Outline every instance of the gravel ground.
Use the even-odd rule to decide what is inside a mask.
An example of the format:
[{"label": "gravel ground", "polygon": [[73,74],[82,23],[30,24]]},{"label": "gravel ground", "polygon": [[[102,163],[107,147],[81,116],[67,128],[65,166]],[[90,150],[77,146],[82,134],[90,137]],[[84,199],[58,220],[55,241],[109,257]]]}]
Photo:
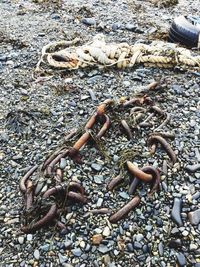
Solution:
[{"label": "gravel ground", "polygon": [[[49,4],[44,1],[17,1],[1,0],[0,5],[0,96],[0,173],[0,221],[1,225],[0,236],[0,266],[63,266],[67,267],[102,266],[162,266],[200,266],[200,203],[200,170],[194,171],[191,166],[200,163],[200,97],[200,79],[198,73],[178,69],[172,70],[139,67],[129,70],[121,70],[111,69],[107,70],[89,69],[70,72],[53,71],[53,77],[47,80],[34,79],[34,72],[42,47],[49,42],[80,36],[83,42],[87,42],[96,34],[100,32],[105,34],[108,41],[133,43],[137,41],[147,42],[157,38],[165,38],[166,31],[175,16],[181,14],[198,14],[199,1],[179,1],[179,5],[163,7],[158,1],[114,1],[109,0],[99,1],[53,1]],[[117,99],[135,94],[137,90],[154,80],[160,80],[162,85],[159,90],[152,92],[151,96],[155,103],[172,117],[164,131],[175,131],[175,139],[169,141],[179,159],[172,168],[166,154],[161,148],[153,156],[149,156],[146,140],[153,127],[136,130],[133,140],[128,140],[117,123],[112,124],[102,141],[102,148],[110,157],[106,160],[101,151],[91,144],[87,145],[82,152],[84,164],[75,166],[70,159],[66,159],[65,178],[69,180],[78,181],[84,186],[88,200],[86,205],[70,205],[67,214],[63,213],[60,219],[66,226],[65,230],[50,226],[34,233],[24,234],[20,231],[23,221],[23,198],[19,190],[19,181],[29,167],[43,162],[47,155],[63,144],[63,138],[70,129],[83,126],[100,102],[108,98]],[[141,167],[150,164],[161,169],[161,190],[149,199],[147,195],[147,187],[141,187],[138,191],[142,199],[140,205],[123,220],[115,224],[109,224],[109,215],[92,215],[87,212],[92,209],[105,207],[115,211],[133,197],[128,194],[128,185],[124,184],[111,193],[106,188],[108,181],[119,173],[119,163],[121,152],[132,148],[140,154],[131,159]],[[115,112],[121,120],[128,114]],[[125,170],[125,178],[130,178]],[[38,173],[33,179],[38,180]]]}]

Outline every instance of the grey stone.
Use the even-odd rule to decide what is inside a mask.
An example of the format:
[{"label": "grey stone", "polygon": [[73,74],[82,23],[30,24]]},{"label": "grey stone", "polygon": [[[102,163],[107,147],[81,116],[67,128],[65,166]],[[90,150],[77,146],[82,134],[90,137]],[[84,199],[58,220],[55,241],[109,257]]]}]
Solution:
[{"label": "grey stone", "polygon": [[94,182],[98,184],[101,184],[102,183],[104,179],[102,175],[95,175],[94,178]]},{"label": "grey stone", "polygon": [[98,198],[97,204],[96,205],[97,207],[101,207],[101,206],[103,202],[103,198]]},{"label": "grey stone", "polygon": [[37,248],[34,252],[34,256],[36,260],[39,260],[40,256],[40,253],[38,249]]},{"label": "grey stone", "polygon": [[91,25],[95,25],[96,23],[95,19],[93,18],[83,18],[81,21],[83,24],[91,26]]},{"label": "grey stone", "polygon": [[50,245],[48,244],[44,244],[46,245],[40,246],[40,249],[46,252],[49,251]]},{"label": "grey stone", "polygon": [[94,162],[91,166],[93,170],[98,171],[100,171],[102,169],[102,165],[95,163]]},{"label": "grey stone", "polygon": [[24,242],[24,237],[22,236],[21,235],[18,239],[19,244],[23,244]]},{"label": "grey stone", "polygon": [[173,220],[178,226],[182,226],[183,224],[181,216],[181,209],[182,203],[182,199],[178,198],[174,198],[174,202],[171,214],[171,216]]},{"label": "grey stone", "polygon": [[180,267],[182,267],[186,266],[186,260],[184,254],[180,252],[180,253],[177,254],[177,259]]},{"label": "grey stone", "polygon": [[31,234],[27,234],[27,241],[32,241],[33,237],[33,235]]},{"label": "grey stone", "polygon": [[74,248],[76,249],[72,249],[71,252],[72,252],[74,256],[79,257],[81,256],[82,252],[83,251],[79,248]]},{"label": "grey stone", "polygon": [[200,209],[195,210],[197,211],[189,212],[188,216],[189,220],[192,225],[198,225],[200,222]]},{"label": "grey stone", "polygon": [[129,252],[133,252],[134,250],[132,243],[128,243],[127,245],[127,249]]},{"label": "grey stone", "polygon": [[102,245],[102,244],[98,247],[98,251],[102,253],[102,254],[106,254],[109,250],[110,252],[110,247],[109,249],[106,245]]},{"label": "grey stone", "polygon": [[125,26],[126,29],[133,32],[135,31],[137,27],[133,24],[131,23],[127,23]]},{"label": "grey stone", "polygon": [[158,246],[159,255],[162,256],[163,256],[164,250],[163,244],[161,241]]},{"label": "grey stone", "polygon": [[60,253],[58,255],[60,263],[62,264],[68,260],[68,257],[63,255]]},{"label": "grey stone", "polygon": [[148,232],[152,230],[152,225],[147,225],[145,228],[146,232],[147,230]]},{"label": "grey stone", "polygon": [[200,164],[199,163],[197,164],[191,165],[187,165],[185,168],[186,170],[192,173],[197,172],[195,171],[200,170]]},{"label": "grey stone", "polygon": [[120,192],[119,194],[121,198],[122,197],[124,199],[129,199],[130,197],[128,193],[124,192]]},{"label": "grey stone", "polygon": [[137,249],[141,249],[142,248],[142,244],[141,243],[136,241],[135,243],[134,241],[134,248]]},{"label": "grey stone", "polygon": [[64,243],[65,248],[67,249],[71,247],[72,243],[72,241],[68,239],[66,239]]},{"label": "grey stone", "polygon": [[65,158],[61,158],[60,163],[60,168],[63,169],[66,167],[67,163],[66,159]]},{"label": "grey stone", "polygon": [[135,237],[136,241],[140,242],[144,237],[142,234],[137,234]]}]

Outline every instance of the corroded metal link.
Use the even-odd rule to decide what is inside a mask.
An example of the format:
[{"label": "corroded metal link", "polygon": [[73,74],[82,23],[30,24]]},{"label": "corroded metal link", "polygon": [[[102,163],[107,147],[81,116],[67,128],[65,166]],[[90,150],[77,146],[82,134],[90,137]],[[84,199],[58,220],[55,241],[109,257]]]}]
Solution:
[{"label": "corroded metal link", "polygon": [[110,216],[109,220],[111,223],[115,223],[122,219],[123,218],[133,209],[137,206],[138,206],[140,202],[140,198],[141,197],[137,196],[135,197],[124,206],[116,212]]},{"label": "corroded metal link", "polygon": [[145,182],[150,182],[152,179],[153,178],[151,174],[148,174],[139,169],[137,166],[129,161],[127,161],[127,166],[130,173],[139,179]]},{"label": "corroded metal link", "polygon": [[100,116],[104,115],[106,111],[107,106],[111,105],[111,103],[112,105],[114,101],[111,99],[107,99],[97,107],[97,115]]},{"label": "corroded metal link", "polygon": [[62,159],[60,158],[64,158],[69,154],[69,150],[67,149],[68,150],[64,150],[60,152],[60,154],[55,157],[47,167],[46,170],[46,176],[51,177],[54,166]]},{"label": "corroded metal link", "polygon": [[177,159],[176,155],[173,150],[169,144],[163,137],[157,135],[153,135],[149,137],[148,142],[148,146],[150,146],[154,144],[160,143],[161,145],[164,149],[168,155],[171,159],[174,165]]},{"label": "corroded metal link", "polygon": [[36,165],[30,169],[22,178],[20,181],[19,186],[21,191],[24,193],[26,192],[27,187],[26,185],[27,181],[31,175],[35,172],[38,167],[38,165]]},{"label": "corroded metal link", "polygon": [[28,226],[25,226],[20,229],[25,233],[28,233],[33,232],[37,230],[38,230],[44,226],[45,226],[53,221],[54,217],[55,218],[57,214],[57,208],[56,204],[53,204],[50,208],[46,215],[39,220],[35,223],[31,225],[30,223]]},{"label": "corroded metal link", "polygon": [[110,117],[109,119],[108,115],[104,114],[103,117],[104,115],[105,121],[102,127],[96,136],[96,138],[101,138],[105,133],[109,127],[110,125]]},{"label": "corroded metal link", "polygon": [[151,191],[149,192],[149,196],[152,196],[154,192],[155,192],[159,189],[160,183],[160,174],[158,170],[152,166],[146,166],[141,169],[141,170],[146,173],[149,174],[151,174],[153,177],[152,181],[150,182],[151,184]]}]

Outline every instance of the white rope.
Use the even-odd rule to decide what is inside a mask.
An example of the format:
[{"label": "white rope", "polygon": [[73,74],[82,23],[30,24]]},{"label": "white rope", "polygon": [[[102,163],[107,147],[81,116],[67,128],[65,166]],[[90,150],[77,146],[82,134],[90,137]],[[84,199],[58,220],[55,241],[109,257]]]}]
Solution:
[{"label": "white rope", "polygon": [[[190,50],[180,47],[175,44],[164,42],[153,42],[149,45],[141,44],[130,45],[126,43],[112,44],[106,44],[103,34],[99,34],[94,37],[93,41],[85,45],[76,47],[77,39],[69,42],[63,41],[51,43],[43,47],[41,57],[37,65],[37,70],[39,69],[41,64],[43,63],[49,66],[57,68],[64,68],[70,70],[91,66],[106,67],[115,65],[119,68],[132,67],[136,64],[143,64],[152,66],[165,67],[179,66],[184,67],[190,66],[200,68],[200,56],[192,55]],[[63,45],[70,46],[61,50],[57,49]],[[199,42],[198,47],[200,44],[200,34],[199,37]]]}]

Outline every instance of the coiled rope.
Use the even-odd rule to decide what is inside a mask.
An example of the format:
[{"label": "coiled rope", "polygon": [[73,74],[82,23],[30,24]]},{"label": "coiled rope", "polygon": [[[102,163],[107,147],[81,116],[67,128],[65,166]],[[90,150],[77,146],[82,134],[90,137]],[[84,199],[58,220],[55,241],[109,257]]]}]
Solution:
[{"label": "coiled rope", "polygon": [[128,67],[132,67],[138,64],[143,64],[146,66],[155,66],[163,68],[166,68],[178,66],[185,67],[200,68],[200,55],[193,55],[190,50],[179,46],[176,44],[159,41],[153,41],[150,45],[139,43],[130,46],[128,43],[108,44],[105,41],[104,35],[99,34],[94,37],[92,42],[81,46],[74,46],[80,40],[76,39],[72,41],[62,41],[49,44],[43,47],[41,57],[37,65],[36,70],[40,70],[41,62],[48,66],[58,68],[70,70],[92,66],[101,68],[105,67],[116,66],[120,69]]}]

